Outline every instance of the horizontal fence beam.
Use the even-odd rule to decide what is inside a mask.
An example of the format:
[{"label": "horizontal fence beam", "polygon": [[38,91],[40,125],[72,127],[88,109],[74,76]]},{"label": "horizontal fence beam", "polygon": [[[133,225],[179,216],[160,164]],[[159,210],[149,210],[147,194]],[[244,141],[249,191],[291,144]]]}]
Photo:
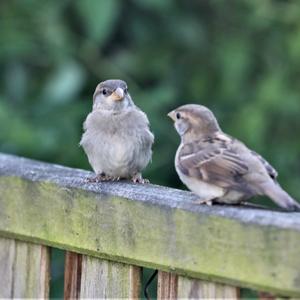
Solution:
[{"label": "horizontal fence beam", "polygon": [[86,183],[85,178],[92,176],[90,172],[35,161],[4,154],[0,154],[0,235],[37,243],[116,261],[168,271],[187,276],[287,295],[300,296],[300,214],[265,210],[254,208],[223,206],[198,206],[191,203],[195,198],[191,193],[161,186],[135,184],[124,182]]}]

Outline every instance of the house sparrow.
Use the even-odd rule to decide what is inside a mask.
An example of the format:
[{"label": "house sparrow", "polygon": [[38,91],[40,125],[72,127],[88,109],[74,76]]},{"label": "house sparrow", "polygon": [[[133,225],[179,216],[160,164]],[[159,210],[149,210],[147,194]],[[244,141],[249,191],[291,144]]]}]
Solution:
[{"label": "house sparrow", "polygon": [[142,177],[141,172],[147,165],[151,159],[152,153],[151,147],[154,141],[154,137],[149,128],[149,122],[146,114],[139,109],[133,102],[128,92],[127,84],[121,80],[106,80],[97,85],[96,89],[93,96],[93,110],[87,117],[84,123],[84,132],[80,142],[96,175],[91,181],[119,180],[120,178],[130,179],[134,182],[144,183],[146,181]]},{"label": "house sparrow", "polygon": [[277,174],[276,170],[263,158],[255,152],[249,149],[241,142],[222,132],[216,119],[212,112],[205,106],[191,104],[182,106],[170,112],[168,115],[174,122],[174,126],[181,137],[181,143],[177,151],[175,159],[175,168],[181,180],[187,187],[202,199],[195,203],[205,203],[210,205],[214,202],[232,204],[239,203],[253,196],[260,195],[265,195],[271,198],[276,204],[285,209],[290,210],[300,210],[300,204],[290,197],[280,186],[276,180]]}]

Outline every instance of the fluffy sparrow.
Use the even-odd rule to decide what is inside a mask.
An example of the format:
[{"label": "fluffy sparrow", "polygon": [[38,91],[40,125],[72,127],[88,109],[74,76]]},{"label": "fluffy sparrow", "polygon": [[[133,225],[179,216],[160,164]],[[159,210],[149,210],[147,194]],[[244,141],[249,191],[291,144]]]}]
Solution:
[{"label": "fluffy sparrow", "polygon": [[149,122],[146,114],[139,109],[133,102],[128,92],[127,84],[121,80],[106,80],[97,85],[96,89],[93,96],[93,107],[92,111],[87,117],[84,123],[84,132],[80,142],[96,175],[93,181],[112,180],[118,180],[122,178],[130,179],[134,182],[145,182],[142,177],[141,172],[147,165],[151,159],[152,153],[151,147],[154,141],[154,137],[149,128]]},{"label": "fluffy sparrow", "polygon": [[214,202],[232,204],[239,203],[253,196],[260,195],[265,195],[271,198],[276,204],[285,209],[290,210],[300,210],[300,204],[290,197],[280,186],[276,180],[277,174],[276,170],[263,158],[255,152],[249,149],[241,142],[222,132],[216,119],[212,112],[204,106],[191,104],[182,106],[170,112],[168,115],[174,122],[175,127],[181,138],[181,143],[177,151],[175,159],[175,168],[181,180],[187,187],[201,198],[197,203],[205,203],[210,205]]}]

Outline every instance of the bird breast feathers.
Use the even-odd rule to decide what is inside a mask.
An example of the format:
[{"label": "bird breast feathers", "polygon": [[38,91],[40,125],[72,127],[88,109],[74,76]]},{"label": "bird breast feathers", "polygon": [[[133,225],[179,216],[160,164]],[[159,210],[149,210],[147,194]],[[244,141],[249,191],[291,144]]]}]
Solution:
[{"label": "bird breast feathers", "polygon": [[94,111],[89,114],[84,124],[84,129],[99,132],[104,132],[113,134],[120,133],[129,133],[134,132],[141,129],[149,129],[149,122],[145,114],[141,111],[135,108],[134,108],[120,113],[116,113],[111,111],[99,110]]}]

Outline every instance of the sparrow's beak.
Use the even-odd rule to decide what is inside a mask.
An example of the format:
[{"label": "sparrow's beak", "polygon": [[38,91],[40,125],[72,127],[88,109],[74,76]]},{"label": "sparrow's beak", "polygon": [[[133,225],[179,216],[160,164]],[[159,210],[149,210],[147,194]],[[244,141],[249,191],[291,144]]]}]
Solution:
[{"label": "sparrow's beak", "polygon": [[119,101],[123,99],[124,97],[124,91],[123,89],[118,87],[111,95],[112,96],[110,96],[112,100],[117,101]]},{"label": "sparrow's beak", "polygon": [[175,122],[176,120],[176,113],[174,110],[170,112],[166,115],[169,117]]}]

